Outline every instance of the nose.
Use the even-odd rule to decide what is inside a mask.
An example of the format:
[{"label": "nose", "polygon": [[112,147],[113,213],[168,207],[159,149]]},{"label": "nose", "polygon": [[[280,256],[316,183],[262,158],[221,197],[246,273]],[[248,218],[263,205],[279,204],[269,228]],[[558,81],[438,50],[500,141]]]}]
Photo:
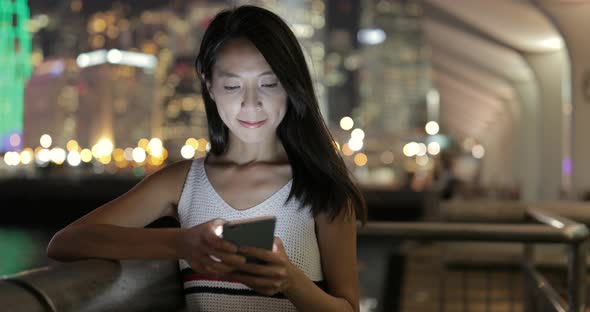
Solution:
[{"label": "nose", "polygon": [[262,103],[259,98],[257,85],[254,87],[248,87],[244,88],[242,103],[241,105],[243,110],[260,110],[262,105]]}]

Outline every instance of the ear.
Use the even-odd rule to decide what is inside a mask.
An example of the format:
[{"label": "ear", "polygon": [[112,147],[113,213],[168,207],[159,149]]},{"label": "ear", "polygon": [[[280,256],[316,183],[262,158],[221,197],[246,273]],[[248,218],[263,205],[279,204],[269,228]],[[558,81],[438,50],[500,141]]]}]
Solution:
[{"label": "ear", "polygon": [[206,85],[207,91],[209,94],[210,98],[214,100],[215,102],[215,98],[214,95],[212,91],[212,86],[210,81],[206,81]]}]

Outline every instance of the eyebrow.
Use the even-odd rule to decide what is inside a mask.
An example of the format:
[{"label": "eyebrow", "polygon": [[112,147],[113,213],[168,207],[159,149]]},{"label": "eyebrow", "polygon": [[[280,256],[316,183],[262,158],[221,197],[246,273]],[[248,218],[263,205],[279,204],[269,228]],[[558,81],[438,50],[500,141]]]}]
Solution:
[{"label": "eyebrow", "polygon": [[[240,78],[241,76],[237,74],[229,72],[223,70],[219,70],[219,77],[235,77]],[[269,75],[274,75],[274,72],[272,71],[266,71],[258,75],[260,78],[260,76]]]}]

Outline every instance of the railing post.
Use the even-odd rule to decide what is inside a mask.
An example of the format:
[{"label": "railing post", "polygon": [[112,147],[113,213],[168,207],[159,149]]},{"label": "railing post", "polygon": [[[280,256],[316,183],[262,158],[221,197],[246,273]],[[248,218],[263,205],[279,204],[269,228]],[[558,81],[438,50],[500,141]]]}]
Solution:
[{"label": "railing post", "polygon": [[439,303],[438,301],[439,307],[439,312],[445,312],[446,294],[446,276],[447,272],[446,271],[446,267],[442,259],[443,258],[439,258],[439,263],[440,271],[438,279],[439,285]]},{"label": "railing post", "polygon": [[529,243],[525,243],[524,246],[523,264],[522,262],[523,270],[523,281],[524,291],[523,295],[524,303],[524,312],[536,312],[536,300],[535,296],[536,288],[536,283],[527,273],[526,267],[528,266],[534,269],[534,245]]},{"label": "railing post", "polygon": [[586,277],[586,260],[588,244],[587,239],[582,241],[574,242],[569,246],[568,265],[569,263],[568,278],[568,298],[569,303],[568,312],[584,312],[586,308],[586,287],[585,283]]}]

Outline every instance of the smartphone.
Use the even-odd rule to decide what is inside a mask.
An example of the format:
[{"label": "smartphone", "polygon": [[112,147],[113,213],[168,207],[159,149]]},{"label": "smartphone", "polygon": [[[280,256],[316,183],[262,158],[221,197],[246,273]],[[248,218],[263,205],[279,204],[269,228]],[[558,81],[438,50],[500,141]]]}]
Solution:
[{"label": "smartphone", "polygon": [[[276,216],[264,216],[259,217],[229,222],[224,224],[222,230],[220,237],[231,242],[239,247],[244,246],[255,247],[268,250],[272,250],[276,220]],[[261,261],[255,258],[246,256],[247,262],[258,263],[262,263]]]}]

